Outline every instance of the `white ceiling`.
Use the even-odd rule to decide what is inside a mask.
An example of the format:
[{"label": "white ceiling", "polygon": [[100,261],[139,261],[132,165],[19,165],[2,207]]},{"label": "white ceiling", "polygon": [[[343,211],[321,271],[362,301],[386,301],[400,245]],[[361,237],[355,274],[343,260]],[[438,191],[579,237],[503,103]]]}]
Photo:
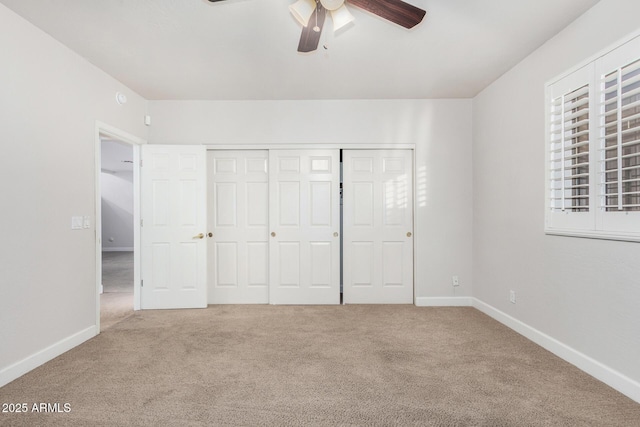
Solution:
[{"label": "white ceiling", "polygon": [[595,4],[599,0],[407,0],[428,12],[425,21],[410,31],[354,7],[349,8],[357,20],[348,28],[334,35],[328,15],[318,51],[303,55],[296,51],[301,29],[287,8],[295,0],[229,0],[216,3],[200,0],[0,0],[4,4],[149,100],[182,99],[236,100],[257,99],[391,99],[414,98],[465,98],[472,97]]}]

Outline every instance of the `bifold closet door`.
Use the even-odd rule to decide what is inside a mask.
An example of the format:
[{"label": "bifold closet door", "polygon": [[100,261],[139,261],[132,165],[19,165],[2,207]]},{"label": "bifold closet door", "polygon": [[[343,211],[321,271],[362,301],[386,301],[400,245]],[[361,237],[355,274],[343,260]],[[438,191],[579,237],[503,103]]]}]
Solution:
[{"label": "bifold closet door", "polygon": [[265,304],[269,302],[268,287],[269,250],[268,243],[268,150],[254,150],[232,151],[217,150],[207,152],[209,186],[208,221],[212,235],[209,239],[209,268],[208,303],[213,304]]},{"label": "bifold closet door", "polygon": [[206,225],[206,155],[204,146],[143,145],[142,149],[141,188],[142,227],[141,232],[142,272],[141,309],[202,308],[207,306],[207,247],[205,239]]},{"label": "bifold closet door", "polygon": [[339,191],[340,169],[339,150],[269,150],[269,160],[270,278],[270,304],[340,304],[340,196]]},{"label": "bifold closet door", "polygon": [[344,228],[343,245],[343,295],[345,303],[413,303],[413,167],[411,150],[343,150],[343,224]]}]

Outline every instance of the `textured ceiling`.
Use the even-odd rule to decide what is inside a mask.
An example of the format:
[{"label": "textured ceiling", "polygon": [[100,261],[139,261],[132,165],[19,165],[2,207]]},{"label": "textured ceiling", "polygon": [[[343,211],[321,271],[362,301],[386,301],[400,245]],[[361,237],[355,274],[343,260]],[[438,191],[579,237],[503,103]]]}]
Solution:
[{"label": "textured ceiling", "polygon": [[410,31],[354,7],[349,8],[357,20],[351,25],[334,35],[329,16],[317,51],[306,55],[296,52],[301,27],[289,13],[288,6],[295,0],[230,0],[216,3],[200,0],[0,0],[4,4],[149,100],[180,99],[241,100],[248,99],[390,99],[413,98],[465,98],[472,97],[595,4],[598,0],[407,0],[428,12],[425,21]]}]

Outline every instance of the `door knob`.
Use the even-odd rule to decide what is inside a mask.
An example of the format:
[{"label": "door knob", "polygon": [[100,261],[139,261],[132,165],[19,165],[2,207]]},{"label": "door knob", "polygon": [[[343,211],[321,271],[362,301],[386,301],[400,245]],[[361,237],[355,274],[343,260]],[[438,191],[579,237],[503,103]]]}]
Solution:
[{"label": "door knob", "polygon": [[211,237],[209,238],[213,237],[213,233],[211,232],[210,232],[208,233],[208,237]]},{"label": "door knob", "polygon": [[338,237],[339,235],[339,233],[338,232],[334,232],[333,235],[334,237]]},{"label": "door knob", "polygon": [[406,236],[407,234],[407,237],[411,237],[412,235],[412,233],[411,232],[407,232]]},{"label": "door knob", "polygon": [[271,232],[271,236],[274,237],[276,236],[276,233],[275,232]]},{"label": "door knob", "polygon": [[204,234],[203,233],[199,233],[198,235],[192,237],[195,239],[197,238],[198,239],[202,239],[204,238]]}]

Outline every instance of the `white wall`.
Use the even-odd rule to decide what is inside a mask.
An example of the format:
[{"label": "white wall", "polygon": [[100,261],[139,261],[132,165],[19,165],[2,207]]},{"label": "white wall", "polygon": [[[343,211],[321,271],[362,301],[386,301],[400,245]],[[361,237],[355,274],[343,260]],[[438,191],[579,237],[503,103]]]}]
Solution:
[{"label": "white wall", "polygon": [[[614,370],[612,378],[620,373],[639,399],[640,361],[640,244],[544,235],[545,156],[544,85],[549,80],[602,50],[639,27],[640,2],[633,0],[603,0],[584,15],[477,96],[473,102],[473,152],[474,172],[473,261],[474,297],[572,348],[588,358],[605,365],[604,370]],[[512,288],[517,294],[517,304],[509,304],[509,292]]]},{"label": "white wall", "polygon": [[[95,221],[95,172],[94,168],[96,119],[132,134],[146,139],[143,117],[146,112],[146,101],[0,4],[0,25],[3,35],[0,39],[0,133],[2,152],[0,159],[0,192],[2,199],[0,213],[0,342],[0,386],[68,347],[95,334],[96,312]],[[90,229],[71,230],[71,219],[73,215],[91,216]],[[128,96],[129,102],[121,107],[115,103],[115,94],[119,90]]]},{"label": "white wall", "polygon": [[133,213],[133,172],[129,171],[119,171],[115,173],[101,173],[101,186],[102,240],[103,251],[113,251],[117,250],[124,251],[132,251],[134,244]]},{"label": "white wall", "polygon": [[[416,214],[415,223],[416,294],[419,305],[442,302],[433,297],[470,297],[472,292],[471,261],[471,134],[471,100],[334,100],[327,101],[150,101],[149,106],[152,123],[149,135],[149,143],[158,144],[416,144]],[[451,284],[451,275],[460,275],[460,288],[454,289]]]}]

